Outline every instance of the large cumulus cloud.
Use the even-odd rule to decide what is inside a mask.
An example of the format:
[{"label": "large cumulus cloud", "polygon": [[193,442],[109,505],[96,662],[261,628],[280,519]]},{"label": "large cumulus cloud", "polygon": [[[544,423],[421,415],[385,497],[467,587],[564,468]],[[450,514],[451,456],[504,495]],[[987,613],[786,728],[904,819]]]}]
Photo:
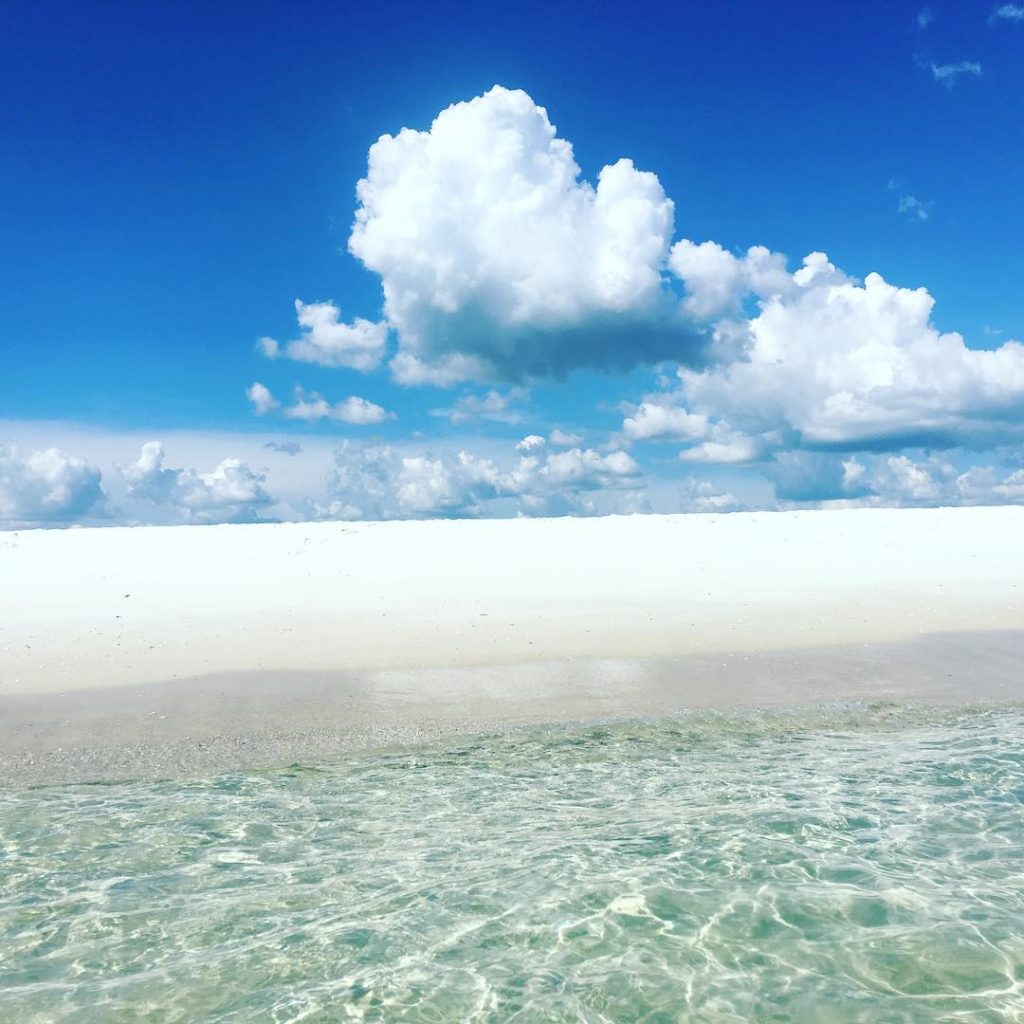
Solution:
[{"label": "large cumulus cloud", "polygon": [[[692,442],[682,455],[694,461],[747,461],[782,449],[893,450],[910,445],[983,447],[1024,434],[1024,345],[1012,340],[993,350],[971,350],[957,332],[942,333],[930,322],[934,301],[926,290],[896,287],[874,272],[861,283],[840,271],[821,253],[811,254],[794,274],[783,273],[778,259],[763,249],[738,258],[720,249],[686,243],[673,260],[687,277],[687,302],[704,312],[724,314],[715,323],[716,336],[727,339],[734,356],[702,369],[680,368],[678,388],[648,396],[622,424],[625,437]],[[757,305],[756,314],[744,319],[740,306],[753,295]]]},{"label": "large cumulus cloud", "polygon": [[570,143],[558,136],[545,111],[523,92],[496,87],[484,95],[442,110],[427,132],[408,129],[382,137],[370,148],[367,175],[357,185],[359,204],[349,242],[350,251],[382,279],[385,319],[397,331],[400,351],[391,368],[402,383],[443,383],[486,377],[514,379],[536,375],[559,375],[577,366],[623,368],[661,357],[685,358],[699,343],[663,284],[663,272],[673,229],[673,206],[655,175],[622,158],[600,170],[596,187],[581,179]]}]

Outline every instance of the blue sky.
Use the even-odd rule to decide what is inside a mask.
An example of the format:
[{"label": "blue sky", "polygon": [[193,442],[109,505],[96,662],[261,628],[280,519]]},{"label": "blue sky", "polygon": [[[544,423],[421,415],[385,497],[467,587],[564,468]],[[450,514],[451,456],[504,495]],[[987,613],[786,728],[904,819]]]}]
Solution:
[{"label": "blue sky", "polygon": [[[1014,4],[659,4],[534,6],[255,4],[235,10],[204,5],[36,4],[7,10],[0,45],[8,100],[0,109],[2,264],[0,443],[9,444],[0,513],[10,524],[214,520],[228,518],[732,508],[792,501],[927,502],[1016,499],[1021,397],[1011,385],[1019,368],[1015,350],[949,384],[962,359],[933,367],[922,325],[960,335],[967,350],[994,349],[1023,335],[1020,168],[1024,157],[1024,9]],[[381,308],[381,280],[408,281],[408,265],[480,259],[516,251],[518,220],[504,218],[503,236],[472,239],[473,254],[436,225],[421,225],[422,253],[402,248],[402,230],[381,214],[384,248],[367,262],[346,250],[371,145],[405,126],[426,133],[439,113],[498,85],[525,92],[571,145],[581,179],[596,184],[601,168],[627,157],[674,203],[657,296],[597,294],[592,277],[567,275],[577,313],[556,312],[546,293],[515,324],[487,305],[500,288],[518,289],[530,254],[513,261],[452,312],[411,312],[404,332]],[[680,240],[711,241],[736,259],[755,244],[786,256],[791,274],[815,250],[858,285],[873,270],[899,289],[927,288],[935,308],[894,341],[880,361],[915,360],[903,389],[869,398],[837,377],[819,403],[850,393],[890,418],[887,429],[832,436],[820,416],[772,407],[751,394],[801,386],[796,378],[719,379],[677,384],[677,364],[699,371],[692,345],[743,314],[749,324],[774,294],[751,292],[712,312],[698,300],[679,316],[660,307],[698,297],[694,279],[670,269],[668,249]],[[336,304],[340,324],[363,318],[386,334],[386,352],[372,372],[261,355],[258,338],[298,339],[294,301]],[[511,353],[503,362],[444,387],[395,383],[394,352],[463,352],[485,331],[484,354]],[[333,404],[354,395],[391,414],[375,424],[287,417],[296,385]],[[757,439],[745,461],[679,461],[685,444],[721,443],[725,435]],[[634,422],[646,400],[708,421],[652,435]],[[396,501],[405,458],[440,466],[424,485],[438,500]],[[774,324],[828,364],[807,313]],[[508,482],[523,456],[542,460],[526,474],[540,474],[558,449],[558,484]],[[367,500],[365,445],[393,449],[370,460],[390,498]],[[859,320],[836,330],[862,338],[854,368],[886,328]],[[167,448],[164,461],[130,476],[143,437]],[[226,458],[241,463],[232,502],[214,468]],[[278,406],[257,416],[245,390],[260,381]],[[482,185],[488,212],[511,201],[498,179]],[[493,468],[469,473],[449,463],[463,447]],[[52,446],[74,461],[42,468],[25,460]],[[956,482],[974,467],[990,471],[984,487]],[[578,237],[563,252],[568,263],[596,243]],[[513,450],[523,436],[545,437],[545,449]],[[304,449],[293,456],[262,446],[290,440]],[[919,402],[930,375],[945,384]],[[580,440],[553,444],[554,427]],[[605,463],[617,451],[636,465]],[[711,355],[719,367],[744,357]]]}]

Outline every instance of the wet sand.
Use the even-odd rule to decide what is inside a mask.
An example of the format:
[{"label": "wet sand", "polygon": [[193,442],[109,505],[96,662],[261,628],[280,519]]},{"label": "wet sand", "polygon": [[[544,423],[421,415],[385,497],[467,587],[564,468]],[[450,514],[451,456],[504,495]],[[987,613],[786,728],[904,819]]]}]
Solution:
[{"label": "wet sand", "polygon": [[910,641],[759,652],[732,652],[646,660],[537,662],[474,667],[357,672],[227,673],[135,687],[112,687],[4,698],[0,730],[0,783],[39,784],[125,778],[180,777],[320,760],[348,751],[397,746],[546,724],[609,721],[707,710],[884,702],[950,705],[1016,703],[1024,699],[1024,631],[934,635]]}]

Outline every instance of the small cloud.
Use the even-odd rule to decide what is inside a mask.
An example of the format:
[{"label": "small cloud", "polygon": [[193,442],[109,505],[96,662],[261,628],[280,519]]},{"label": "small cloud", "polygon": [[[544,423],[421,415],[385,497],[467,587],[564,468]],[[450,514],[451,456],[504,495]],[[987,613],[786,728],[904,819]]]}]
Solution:
[{"label": "small cloud", "polygon": [[1000,21],[1013,21],[1020,22],[1024,21],[1024,6],[1012,3],[1006,3],[996,8],[990,16],[989,23],[993,25]]},{"label": "small cloud", "polygon": [[982,75],[982,68],[979,62],[961,61],[961,62],[938,65],[933,62],[929,65],[935,81],[939,82],[949,89],[954,87],[959,77],[964,75],[978,77]]},{"label": "small cloud", "polygon": [[301,444],[297,442],[277,442],[271,441],[263,445],[264,449],[292,456],[296,456],[302,452],[303,448]]},{"label": "small cloud", "polygon": [[929,27],[934,19],[934,13],[931,7],[925,7],[918,13],[916,21],[918,29],[923,30]]},{"label": "small cloud", "polygon": [[985,325],[983,328],[983,334],[987,336],[998,336],[1004,334],[1004,329],[994,327],[990,325]]},{"label": "small cloud", "polygon": [[546,444],[546,439],[539,435],[528,435],[518,442],[516,446],[517,451],[524,454],[543,448]]},{"label": "small cloud", "polygon": [[276,359],[283,355],[290,359],[332,368],[345,367],[364,372],[372,371],[378,367],[384,355],[387,337],[387,325],[382,322],[372,322],[358,317],[350,323],[341,322],[339,308],[331,302],[305,303],[297,299],[294,304],[302,336],[282,346],[274,338],[262,337],[257,342],[257,350],[267,358]]},{"label": "small cloud", "polygon": [[[301,386],[295,386],[295,404],[283,407],[281,411],[285,417],[310,422],[326,419],[336,420],[354,425],[369,425],[396,418],[394,414],[367,400],[357,396],[351,396],[332,405],[316,392],[305,392]],[[280,407],[270,390],[258,381],[245,391],[256,414],[263,415]],[[271,448],[274,442],[264,447]],[[286,448],[276,448],[282,452]]]},{"label": "small cloud", "polygon": [[246,391],[246,395],[252,404],[255,415],[263,415],[271,411],[279,405],[269,389],[264,385],[255,381]]},{"label": "small cloud", "polygon": [[709,481],[701,481],[689,476],[679,486],[680,511],[704,513],[738,511],[742,506],[738,499],[730,492],[719,491]]},{"label": "small cloud", "polygon": [[283,412],[286,417],[311,422],[328,419],[361,426],[378,424],[386,420],[396,418],[394,413],[389,412],[380,406],[358,396],[350,396],[341,401],[331,404],[316,392],[306,392],[300,387],[295,388],[295,404],[284,408]]},{"label": "small cloud", "polygon": [[630,416],[625,419],[622,426],[623,432],[628,439],[635,441],[647,440],[694,441],[702,438],[708,433],[708,416],[701,414],[695,414],[681,407],[651,401],[643,401]]},{"label": "small cloud", "polygon": [[898,212],[906,215],[909,220],[921,222],[928,220],[930,216],[930,211],[933,204],[930,202],[925,202],[918,199],[915,196],[907,194],[900,197],[897,207]]}]

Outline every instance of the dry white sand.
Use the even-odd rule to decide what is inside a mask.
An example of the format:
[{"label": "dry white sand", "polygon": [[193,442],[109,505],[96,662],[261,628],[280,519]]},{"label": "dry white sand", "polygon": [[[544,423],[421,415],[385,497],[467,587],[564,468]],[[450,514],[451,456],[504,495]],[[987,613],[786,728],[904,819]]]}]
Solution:
[{"label": "dry white sand", "polygon": [[239,742],[265,737],[238,759],[292,756],[319,729],[323,747],[424,735],[448,729],[606,714],[644,714],[694,706],[877,696],[1010,697],[1024,696],[1017,673],[1024,616],[1024,507],[925,510],[862,510],[571,519],[141,528],[19,532],[0,535],[0,759],[43,765],[57,751]]}]

